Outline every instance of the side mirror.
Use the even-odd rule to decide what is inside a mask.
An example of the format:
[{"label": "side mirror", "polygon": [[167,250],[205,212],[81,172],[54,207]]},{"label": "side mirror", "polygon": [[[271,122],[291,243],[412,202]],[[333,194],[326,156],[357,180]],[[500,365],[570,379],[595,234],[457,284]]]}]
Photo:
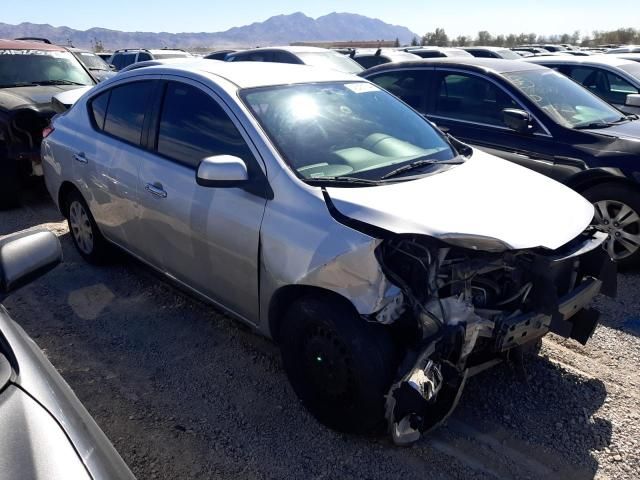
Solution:
[{"label": "side mirror", "polygon": [[530,114],[524,110],[507,108],[502,111],[503,123],[509,128],[520,133],[529,133],[533,128]]},{"label": "side mirror", "polygon": [[117,69],[115,65],[111,64],[109,64],[109,68],[113,71],[116,71]]},{"label": "side mirror", "polygon": [[227,155],[219,155],[204,158],[198,167],[196,179],[198,185],[206,187],[237,187],[242,185],[248,181],[248,172],[247,167],[244,161],[238,157]]},{"label": "side mirror", "polygon": [[625,105],[627,106],[640,107],[640,94],[628,94],[626,97]]},{"label": "side mirror", "polygon": [[22,286],[39,277],[59,264],[62,259],[62,250],[58,238],[51,232],[42,230],[15,234],[0,240],[0,295],[8,293]]}]

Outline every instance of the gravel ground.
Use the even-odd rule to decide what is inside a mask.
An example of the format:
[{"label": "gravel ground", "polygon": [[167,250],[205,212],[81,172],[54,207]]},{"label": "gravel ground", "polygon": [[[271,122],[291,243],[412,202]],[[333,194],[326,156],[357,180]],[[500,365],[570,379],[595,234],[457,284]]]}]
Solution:
[{"label": "gravel ground", "polygon": [[540,356],[527,362],[524,376],[512,366],[501,365],[470,380],[457,410],[446,425],[409,448],[394,447],[386,437],[361,437],[338,434],[319,425],[298,402],[283,373],[277,347],[211,307],[172,287],[149,269],[126,256],[109,267],[94,267],[85,263],[75,251],[65,223],[44,194],[29,193],[21,209],[0,213],[0,236],[36,226],[48,227],[61,238],[66,261],[41,279],[8,297],[4,305],[42,348],[140,479],[215,478],[241,478],[496,479],[639,479],[640,472],[640,274],[619,274],[619,298],[598,300],[603,320],[586,348],[573,341],[547,336]]}]

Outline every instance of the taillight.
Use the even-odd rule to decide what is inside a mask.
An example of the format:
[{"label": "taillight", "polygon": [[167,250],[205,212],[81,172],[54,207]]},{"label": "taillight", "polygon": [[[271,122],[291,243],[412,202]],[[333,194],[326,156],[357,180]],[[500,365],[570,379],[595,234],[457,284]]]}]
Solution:
[{"label": "taillight", "polygon": [[46,138],[55,130],[53,126],[50,124],[43,129],[42,136],[43,139]]}]

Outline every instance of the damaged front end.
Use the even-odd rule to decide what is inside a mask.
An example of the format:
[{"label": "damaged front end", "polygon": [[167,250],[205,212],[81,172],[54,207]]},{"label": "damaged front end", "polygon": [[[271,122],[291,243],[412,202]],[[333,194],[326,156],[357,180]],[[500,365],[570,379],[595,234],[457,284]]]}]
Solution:
[{"label": "damaged front end", "polygon": [[385,275],[402,292],[376,313],[368,316],[368,320],[392,325],[407,353],[402,361],[396,381],[389,390],[386,400],[386,416],[393,441],[400,446],[416,442],[420,435],[443,422],[456,406],[468,377],[509,358],[511,352],[535,343],[549,331],[586,343],[596,327],[599,313],[587,304],[599,293],[614,296],[616,287],[615,266],[600,246],[606,238],[604,234],[589,230],[558,250],[539,249],[510,250],[489,239],[455,238],[440,240],[421,235],[392,235],[383,240],[376,249],[377,259]]},{"label": "damaged front end", "polygon": [[43,176],[40,152],[40,146],[43,134],[43,129],[48,125],[54,112],[47,110],[43,111],[27,108],[14,110],[0,113],[0,141],[4,146],[6,150],[4,154],[8,160],[16,163],[17,169],[22,177],[35,176]]}]

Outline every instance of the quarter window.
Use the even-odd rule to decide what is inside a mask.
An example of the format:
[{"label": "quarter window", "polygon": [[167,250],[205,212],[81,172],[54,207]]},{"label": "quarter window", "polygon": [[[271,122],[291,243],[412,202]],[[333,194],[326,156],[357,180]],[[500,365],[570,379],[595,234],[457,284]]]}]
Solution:
[{"label": "quarter window", "polygon": [[210,96],[195,87],[171,81],[167,86],[160,121],[157,145],[157,152],[185,165],[196,168],[203,158],[215,155],[231,155],[244,159],[251,172],[250,151],[244,140],[227,114]]},{"label": "quarter window", "polygon": [[101,130],[103,129],[110,95],[110,90],[101,94],[93,99],[90,104],[90,108],[93,118],[96,127]]},{"label": "quarter window", "polygon": [[110,98],[108,106],[106,118],[104,124],[104,131],[118,138],[137,145],[140,144],[142,129],[149,96],[152,89],[153,82],[149,81],[140,81],[113,88],[110,92]]},{"label": "quarter window", "polygon": [[434,114],[451,118],[498,126],[505,126],[502,117],[502,111],[506,108],[521,108],[507,93],[492,83],[480,77],[455,73],[457,74],[445,74],[440,78],[435,101]]}]

